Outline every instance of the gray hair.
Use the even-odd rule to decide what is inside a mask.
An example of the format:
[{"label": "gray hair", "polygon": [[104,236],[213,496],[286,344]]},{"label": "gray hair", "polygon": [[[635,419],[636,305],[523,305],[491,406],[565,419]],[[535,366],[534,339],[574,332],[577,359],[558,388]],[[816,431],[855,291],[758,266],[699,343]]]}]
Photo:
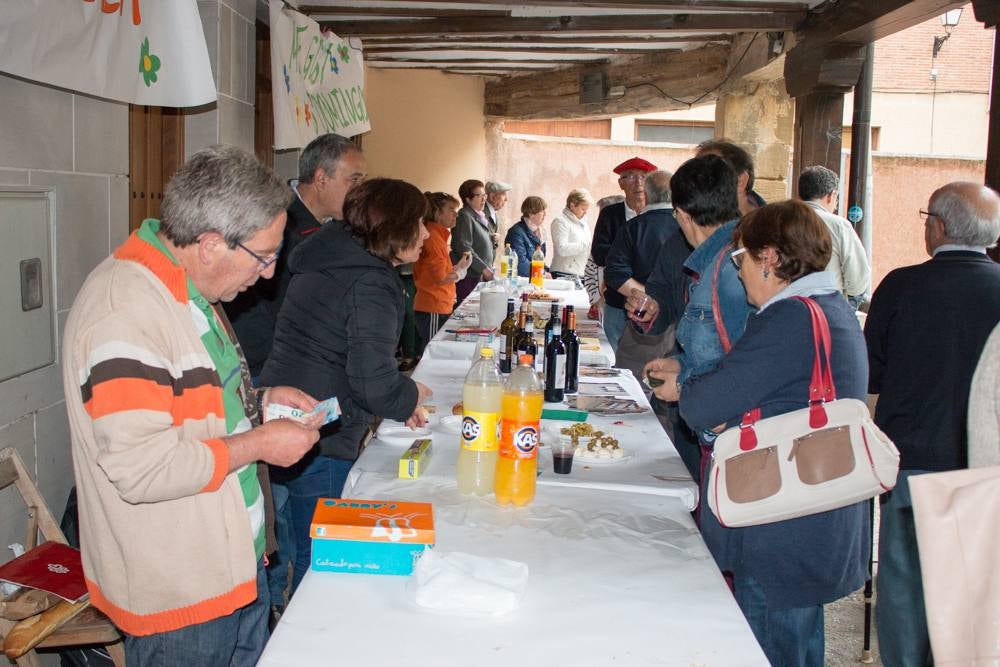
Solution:
[{"label": "gray hair", "polygon": [[798,181],[798,195],[805,202],[821,199],[831,193],[839,191],[839,177],[835,172],[823,166],[816,165],[808,167],[801,172]]},{"label": "gray hair", "polygon": [[484,188],[487,194],[507,192],[512,190],[512,186],[506,182],[494,181],[487,181]]},{"label": "gray hair", "polygon": [[321,169],[328,174],[333,174],[341,157],[346,153],[352,151],[360,151],[357,145],[341,135],[329,133],[317,137],[310,142],[303,151],[299,159],[299,173],[298,180],[302,183],[312,183],[317,169]]},{"label": "gray hair", "polygon": [[958,181],[950,183],[938,189],[931,196],[928,209],[943,222],[945,235],[952,243],[978,247],[994,247],[1000,234],[1000,196],[993,190],[979,183]]},{"label": "gray hair", "polygon": [[581,188],[571,190],[567,197],[566,204],[567,208],[585,203],[593,206],[594,200],[588,190]]},{"label": "gray hair", "polygon": [[624,195],[612,195],[603,197],[596,202],[597,209],[602,209],[607,206],[611,205],[625,201]]},{"label": "gray hair", "polygon": [[220,233],[231,248],[270,225],[276,216],[287,208],[293,197],[291,190],[267,167],[250,154],[233,146],[213,145],[194,154],[174,175],[165,188],[161,211],[161,231],[175,246],[184,247],[196,243],[199,236],[207,232]]},{"label": "gray hair", "polygon": [[670,181],[672,176],[671,172],[664,170],[657,170],[648,174],[644,182],[644,187],[647,204],[666,203],[670,203],[671,199]]}]

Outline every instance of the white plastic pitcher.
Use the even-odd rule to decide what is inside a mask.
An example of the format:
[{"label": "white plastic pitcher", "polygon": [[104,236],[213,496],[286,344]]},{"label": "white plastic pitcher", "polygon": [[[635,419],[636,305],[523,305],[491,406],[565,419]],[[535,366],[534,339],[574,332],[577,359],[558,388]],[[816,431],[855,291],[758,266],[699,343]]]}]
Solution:
[{"label": "white plastic pitcher", "polygon": [[480,302],[479,323],[479,327],[485,329],[497,328],[506,316],[506,304],[508,296],[506,290],[500,289],[484,289],[481,293]]}]

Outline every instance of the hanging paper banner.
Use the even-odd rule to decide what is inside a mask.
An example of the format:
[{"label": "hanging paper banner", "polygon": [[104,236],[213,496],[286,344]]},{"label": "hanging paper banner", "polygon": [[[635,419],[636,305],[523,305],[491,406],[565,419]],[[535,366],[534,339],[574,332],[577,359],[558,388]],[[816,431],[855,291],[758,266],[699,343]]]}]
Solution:
[{"label": "hanging paper banner", "polygon": [[140,105],[179,107],[199,106],[216,100],[216,89],[196,0],[5,0],[0,25],[0,71],[43,83],[108,99]]},{"label": "hanging paper banner", "polygon": [[270,0],[270,19],[273,109],[274,119],[274,147],[278,149],[299,148],[306,146],[316,136],[327,133],[336,133],[350,138],[371,129],[364,97],[363,55],[361,50],[329,31],[321,31],[319,24],[305,15],[285,7],[282,0]]}]

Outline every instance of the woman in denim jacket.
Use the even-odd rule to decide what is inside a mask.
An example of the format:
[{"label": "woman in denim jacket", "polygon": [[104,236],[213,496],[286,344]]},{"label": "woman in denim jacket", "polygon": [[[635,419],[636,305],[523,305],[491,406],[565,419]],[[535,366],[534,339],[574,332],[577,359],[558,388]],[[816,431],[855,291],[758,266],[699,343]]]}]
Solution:
[{"label": "woman in denim jacket", "polygon": [[[711,371],[743,333],[750,310],[745,291],[733,264],[727,258],[732,246],[733,232],[739,221],[736,173],[726,161],[713,154],[691,159],[680,167],[670,181],[675,214],[684,236],[694,249],[683,265],[690,278],[685,310],[677,328],[677,340],[682,352],[671,357],[650,361],[643,370],[649,377],[662,380],[663,384],[654,389],[655,396],[665,401],[678,401],[678,387],[688,379]],[[715,439],[713,434],[706,432],[701,435],[702,445],[708,445]]]}]

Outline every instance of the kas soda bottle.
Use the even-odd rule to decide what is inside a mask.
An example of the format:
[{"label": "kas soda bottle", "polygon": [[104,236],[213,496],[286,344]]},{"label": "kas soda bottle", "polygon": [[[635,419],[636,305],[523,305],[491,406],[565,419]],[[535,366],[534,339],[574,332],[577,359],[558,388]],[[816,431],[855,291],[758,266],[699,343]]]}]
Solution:
[{"label": "kas soda bottle", "polygon": [[537,246],[531,258],[530,267],[530,283],[541,289],[544,283],[544,275],[545,259],[540,246]]},{"label": "kas soda bottle", "polygon": [[498,437],[503,381],[494,362],[492,349],[487,347],[480,350],[480,359],[472,367],[466,376],[463,391],[463,417],[461,427],[461,445],[457,461],[456,479],[459,491],[466,494],[486,495],[492,490],[497,457]]},{"label": "kas soda bottle", "polygon": [[543,404],[542,387],[532,367],[533,361],[531,355],[521,355],[518,364],[509,377],[503,390],[501,413],[501,431],[494,486],[497,502],[502,505],[511,504],[522,506],[530,503],[536,493],[537,450],[540,434],[540,421]]}]

